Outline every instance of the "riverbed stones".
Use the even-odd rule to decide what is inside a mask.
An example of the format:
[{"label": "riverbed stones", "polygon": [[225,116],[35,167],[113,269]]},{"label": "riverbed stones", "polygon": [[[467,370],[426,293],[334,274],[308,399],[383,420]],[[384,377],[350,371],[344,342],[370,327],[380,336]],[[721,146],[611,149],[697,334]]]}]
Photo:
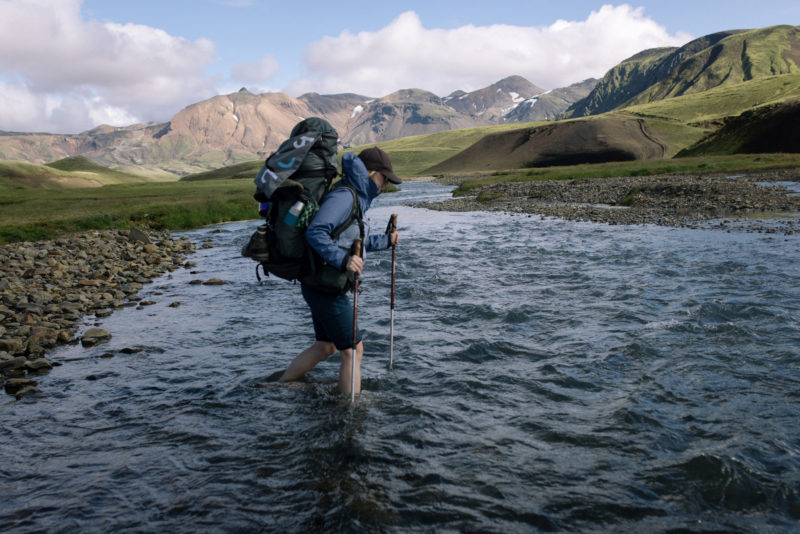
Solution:
[{"label": "riverbed stones", "polygon": [[[94,231],[60,237],[51,241],[15,243],[0,247],[0,383],[7,378],[24,378],[25,372],[40,373],[48,369],[47,351],[61,344],[75,341],[75,327],[84,315],[103,317],[131,302],[139,302],[138,293],[144,285],[164,273],[184,266],[187,256],[195,251],[195,245],[186,238],[173,238],[168,233],[133,229],[129,231]],[[80,339],[93,339],[85,333]]]},{"label": "riverbed stones", "polygon": [[[658,176],[591,179],[571,179],[492,184],[473,190],[470,195],[435,203],[418,204],[429,209],[449,211],[501,211],[518,214],[533,214],[564,219],[622,225],[652,224],[677,227],[699,227],[707,221],[734,217],[738,225],[723,225],[725,229],[737,228],[794,235],[800,228],[800,221],[796,215],[800,210],[800,196],[788,194],[784,188],[762,183],[777,181],[800,181],[800,169],[788,169],[735,177],[721,176],[662,175]],[[766,214],[796,214],[770,227],[759,220]],[[450,177],[437,181],[453,184],[467,177]]]}]

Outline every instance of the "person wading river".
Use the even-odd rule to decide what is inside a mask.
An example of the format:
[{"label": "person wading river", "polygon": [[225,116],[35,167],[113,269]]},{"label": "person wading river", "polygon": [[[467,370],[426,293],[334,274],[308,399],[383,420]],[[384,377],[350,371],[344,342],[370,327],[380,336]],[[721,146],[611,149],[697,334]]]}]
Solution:
[{"label": "person wading river", "polygon": [[[354,240],[361,238],[367,251],[384,250],[398,243],[399,236],[395,228],[389,234],[370,235],[364,216],[371,203],[382,191],[388,181],[398,185],[402,181],[394,174],[389,156],[377,147],[365,149],[357,156],[352,153],[345,154],[342,159],[343,179],[325,198],[306,232],[306,241],[327,265],[346,273],[353,280],[362,273],[363,258],[349,253]],[[360,332],[355,330],[353,305],[345,292],[336,294],[306,283],[301,283],[302,294],[311,311],[316,342],[296,356],[278,380],[282,382],[296,381],[339,349],[341,357],[339,385],[341,393],[353,395],[361,392],[360,368],[363,352]],[[360,212],[347,228],[336,231],[349,217],[355,202]],[[354,351],[355,347],[355,369],[353,369]]]}]

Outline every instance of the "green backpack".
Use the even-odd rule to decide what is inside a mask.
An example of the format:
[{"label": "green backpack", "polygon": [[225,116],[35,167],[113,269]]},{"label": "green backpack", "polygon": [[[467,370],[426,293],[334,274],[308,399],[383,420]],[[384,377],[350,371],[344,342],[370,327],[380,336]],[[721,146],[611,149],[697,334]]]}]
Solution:
[{"label": "green backpack", "polygon": [[[324,264],[319,256],[311,250],[305,239],[305,232],[337,175],[337,132],[326,120],[318,118],[309,118],[297,124],[293,129],[290,136],[265,162],[254,181],[257,187],[254,198],[261,203],[265,224],[260,225],[242,250],[242,255],[257,261],[256,274],[260,282],[258,267],[262,267],[264,272],[286,280],[300,280],[304,283],[339,292],[347,285],[340,271]],[[354,202],[350,215],[344,223],[334,231],[334,238],[358,218],[359,226],[363,229],[356,191],[347,186],[353,194]]]}]

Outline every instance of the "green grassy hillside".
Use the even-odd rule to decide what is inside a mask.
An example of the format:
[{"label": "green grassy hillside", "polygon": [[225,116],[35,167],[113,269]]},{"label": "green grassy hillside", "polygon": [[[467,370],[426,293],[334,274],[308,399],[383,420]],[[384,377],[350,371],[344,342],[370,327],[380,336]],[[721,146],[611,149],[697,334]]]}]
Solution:
[{"label": "green grassy hillside", "polygon": [[99,165],[85,157],[74,157],[64,159],[45,165],[39,165],[17,161],[0,161],[0,180],[8,186],[12,183],[19,185],[48,188],[83,187],[98,187],[102,185],[145,182],[153,179],[144,176],[115,170]]},{"label": "green grassy hillside", "polygon": [[800,27],[784,25],[735,33],[719,41],[716,45],[705,48],[687,57],[665,77],[632,99],[629,104],[646,103],[687,94],[700,93],[718,87],[722,87],[776,75],[800,73]]},{"label": "green grassy hillside", "polygon": [[792,98],[800,97],[800,73],[764,77],[734,85],[718,87],[705,92],[670,98],[651,103],[631,106],[624,109],[625,112],[632,113],[642,117],[666,119],[687,124],[699,124],[705,121],[717,121],[726,117],[735,116],[755,107],[783,102]]},{"label": "green grassy hillside", "polygon": [[649,87],[657,80],[664,76],[669,67],[665,65],[665,61],[674,54],[677,49],[673,48],[658,48],[641,52],[625,60],[607,72],[587,97],[574,103],[565,113],[563,117],[578,117],[592,115],[610,111],[620,106]]},{"label": "green grassy hillside", "polygon": [[609,71],[586,98],[574,104],[566,113],[572,117],[597,114],[634,105],[645,104],[683,95],[697,94],[719,87],[732,86],[740,83],[781,74],[795,74],[800,72],[800,27],[783,25],[751,30],[733,30],[703,36],[677,49],[656,49],[642,52],[622,62]]},{"label": "green grassy hillside", "polygon": [[765,106],[747,111],[736,117],[726,119],[723,127],[694,145],[680,152],[677,157],[705,155],[732,154],[747,153],[751,154],[779,152],[800,153],[800,136],[798,132],[800,121],[800,101],[794,100],[789,102]]},{"label": "green grassy hillside", "polygon": [[47,167],[63,171],[67,171],[77,176],[84,176],[88,178],[95,179],[103,184],[139,182],[142,181],[149,181],[150,178],[137,174],[111,169],[96,163],[90,159],[83,156],[75,156],[62,159],[45,165]]}]

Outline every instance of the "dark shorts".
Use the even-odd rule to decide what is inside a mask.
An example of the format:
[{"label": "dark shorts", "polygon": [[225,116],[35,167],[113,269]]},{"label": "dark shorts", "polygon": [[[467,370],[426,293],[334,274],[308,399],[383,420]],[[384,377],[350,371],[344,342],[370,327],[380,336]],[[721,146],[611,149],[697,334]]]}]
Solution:
[{"label": "dark shorts", "polygon": [[[337,349],[341,350],[353,347],[353,305],[347,294],[341,295],[334,295],[323,293],[306,286],[302,285],[302,294],[311,311],[316,340],[326,342],[333,342]],[[357,332],[356,344],[361,341],[361,333]]]}]

